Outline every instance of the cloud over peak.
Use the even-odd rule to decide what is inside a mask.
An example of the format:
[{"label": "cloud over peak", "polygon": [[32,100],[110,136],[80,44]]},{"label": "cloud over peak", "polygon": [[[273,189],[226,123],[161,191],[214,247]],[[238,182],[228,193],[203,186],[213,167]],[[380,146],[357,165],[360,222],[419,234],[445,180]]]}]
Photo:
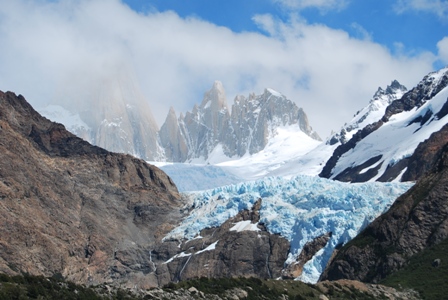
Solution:
[{"label": "cloud over peak", "polygon": [[[427,51],[413,56],[392,54],[389,49],[370,40],[360,27],[361,39],[351,38],[347,32],[319,24],[309,24],[301,18],[292,18],[285,22],[268,14],[255,16],[253,20],[269,34],[268,36],[257,32],[237,32],[194,17],[182,18],[173,11],[140,13],[133,11],[119,0],[53,1],[0,0],[0,66],[0,89],[24,94],[35,105],[67,99],[74,101],[96,101],[91,91],[100,82],[113,82],[110,78],[130,74],[148,102],[159,124],[163,122],[171,105],[179,112],[190,110],[194,103],[200,103],[204,92],[218,79],[222,81],[230,103],[237,94],[260,93],[267,87],[274,88],[304,108],[314,129],[324,137],[333,129],[337,129],[368,101],[379,85],[385,86],[395,79],[406,85],[411,85],[432,69],[435,56]],[[322,5],[335,5],[341,1],[321,1]],[[303,8],[309,2],[300,0],[300,4]]]}]

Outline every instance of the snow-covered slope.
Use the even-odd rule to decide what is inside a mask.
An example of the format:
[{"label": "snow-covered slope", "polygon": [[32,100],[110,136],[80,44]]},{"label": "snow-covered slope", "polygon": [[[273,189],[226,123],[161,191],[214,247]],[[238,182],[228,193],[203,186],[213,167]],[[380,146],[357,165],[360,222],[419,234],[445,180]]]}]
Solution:
[{"label": "snow-covered slope", "polygon": [[[383,116],[388,105],[397,99],[401,98],[407,89],[395,80],[384,89],[379,88],[366,107],[357,112],[352,120],[344,125],[339,132],[328,138],[326,143],[319,142],[316,138],[311,138],[312,132],[304,133],[303,125],[295,124],[284,126],[277,124],[269,137],[266,145],[262,150],[252,154],[248,151],[241,157],[237,155],[229,158],[225,153],[223,144],[219,143],[208,156],[208,160],[200,159],[194,159],[190,162],[197,164],[184,166],[182,171],[186,171],[190,168],[194,168],[195,175],[200,172],[200,165],[212,164],[226,174],[233,174],[244,181],[255,180],[268,176],[285,176],[289,178],[298,175],[308,175],[317,176],[330,158],[337,146],[347,142],[357,131],[372,123],[379,121]],[[241,96],[237,97],[235,107],[232,111],[232,119],[239,115],[244,115],[244,121],[233,121],[234,124],[243,122],[255,124],[254,115],[259,116],[261,99],[270,99],[275,97],[289,101],[279,93],[271,89],[267,89],[264,95],[258,96],[251,95],[247,100]],[[181,190],[185,191],[184,187],[194,190],[199,190],[199,186],[195,188],[190,182],[191,178],[178,174],[179,168],[166,168],[161,166],[167,173],[174,178],[175,182],[181,186]],[[217,181],[208,180],[207,184],[211,187],[216,187],[224,185],[221,176]],[[240,106],[250,107],[254,109],[246,109],[250,114],[242,114]],[[250,134],[254,130],[247,130],[249,138],[245,141],[250,140]],[[210,172],[205,168],[203,172]]]},{"label": "snow-covered slope", "polygon": [[323,143],[310,137],[300,130],[298,125],[291,125],[276,128],[276,133],[269,141],[264,149],[252,155],[247,154],[241,158],[230,160],[216,164],[221,167],[234,174],[246,180],[256,180],[268,176],[272,176],[273,173],[283,176],[303,174],[310,175],[317,175],[318,172],[313,174],[313,171],[307,168],[291,170],[291,172],[280,172],[281,169],[292,160],[299,159],[308,153],[312,153],[316,147]]},{"label": "snow-covered slope", "polygon": [[44,108],[39,109],[40,113],[47,118],[55,122],[59,123],[64,124],[67,130],[71,132],[89,142],[91,142],[92,130],[81,118],[79,114],[74,114],[65,109],[61,106],[57,105],[49,105]]},{"label": "snow-covered slope", "polygon": [[400,181],[407,167],[406,159],[413,154],[418,144],[429,138],[431,134],[440,130],[448,121],[446,115],[448,111],[448,67],[436,72],[430,73],[414,88],[388,106],[381,120],[366,126],[355,134],[348,142],[338,147],[322,171],[321,176],[338,180],[355,182],[366,181],[390,181],[395,180]]},{"label": "snow-covered slope", "polygon": [[347,123],[341,128],[340,132],[333,135],[327,140],[327,144],[332,145],[339,143],[345,143],[352,138],[355,133],[366,126],[380,120],[383,116],[387,107],[395,100],[401,98],[407,90],[405,86],[401,85],[396,79],[385,89],[379,88],[370,101],[368,105],[356,113],[351,121]]},{"label": "snow-covered slope", "polygon": [[321,235],[332,232],[331,238],[327,245],[310,261],[305,265],[303,273],[299,279],[309,282],[316,282],[336,246],[347,242],[376,217],[387,209],[396,198],[410,188],[412,184],[406,183],[373,183],[351,184],[343,183],[317,177],[305,176],[298,176],[291,179],[272,177],[263,180],[232,185],[205,191],[187,194],[188,202],[187,206],[192,209],[187,218],[165,238],[170,239],[193,239],[203,228],[218,226],[229,218],[235,216],[241,209],[250,209],[258,199],[262,197],[262,204],[260,212],[260,222],[265,224],[270,233],[279,233],[291,242],[291,247],[288,262],[293,262],[299,254],[306,243]]},{"label": "snow-covered slope", "polygon": [[180,191],[195,191],[264,178],[270,176],[277,176],[290,177],[298,175],[310,175],[317,176],[328,159],[336,146],[331,146],[311,138],[300,130],[297,124],[277,128],[275,136],[271,138],[264,149],[252,155],[248,154],[240,158],[231,159],[224,154],[221,147],[217,146],[211,154],[208,160],[209,164],[177,163],[173,164],[152,162],[163,170],[173,179]]}]

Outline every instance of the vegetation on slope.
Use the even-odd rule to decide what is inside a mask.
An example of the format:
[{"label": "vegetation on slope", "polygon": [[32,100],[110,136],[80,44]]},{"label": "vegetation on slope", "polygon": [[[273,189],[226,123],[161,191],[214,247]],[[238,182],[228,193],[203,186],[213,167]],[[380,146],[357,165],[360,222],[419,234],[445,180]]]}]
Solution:
[{"label": "vegetation on slope", "polygon": [[103,294],[101,294],[93,288],[75,284],[71,282],[62,280],[62,276],[55,276],[48,278],[41,276],[34,276],[27,274],[13,276],[9,276],[4,274],[0,274],[0,299],[5,300],[39,299],[40,300],[52,299],[63,300],[86,300],[121,299],[125,300],[138,299],[127,291],[117,290]]},{"label": "vegetation on slope", "polygon": [[[102,300],[109,299],[113,300],[154,299],[234,299],[236,294],[241,299],[280,299],[303,300],[319,299],[324,295],[331,299],[388,299],[381,294],[374,296],[366,291],[362,291],[350,285],[328,282],[318,285],[313,285],[291,280],[263,280],[255,278],[223,278],[215,279],[203,278],[182,282],[176,284],[170,283],[165,288],[133,293],[127,290],[115,289],[104,285],[89,287],[79,285],[63,280],[62,276],[56,276],[48,278],[26,274],[18,276],[11,276],[0,274],[0,299],[4,300],[15,299],[36,299],[43,300],[52,299],[59,300],[63,299],[74,300]],[[193,288],[193,292],[188,291]]]},{"label": "vegetation on slope", "polygon": [[405,288],[412,288],[417,291],[423,299],[443,299],[447,297],[448,293],[448,239],[445,239],[444,241],[425,250],[417,254],[410,259],[406,267],[392,274],[381,283],[398,289]]}]

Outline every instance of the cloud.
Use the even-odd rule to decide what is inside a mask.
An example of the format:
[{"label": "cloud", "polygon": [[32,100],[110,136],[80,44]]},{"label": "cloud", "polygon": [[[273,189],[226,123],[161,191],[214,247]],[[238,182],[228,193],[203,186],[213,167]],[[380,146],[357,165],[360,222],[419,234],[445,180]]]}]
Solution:
[{"label": "cloud", "polygon": [[369,40],[351,38],[346,32],[321,25],[307,24],[304,20],[296,19],[283,22],[270,15],[259,15],[253,19],[268,32],[269,36],[253,32],[238,33],[196,18],[182,18],[173,12],[159,12],[137,13],[117,0],[18,1],[0,0],[0,89],[23,93],[35,106],[63,101],[77,107],[89,107],[100,85],[129,74],[147,100],[160,126],[172,105],[178,113],[191,110],[195,103],[200,103],[204,93],[217,79],[223,82],[230,105],[237,94],[261,93],[268,87],[278,90],[305,110],[313,127],[324,137],[350,119],[357,110],[365,106],[378,87],[388,85],[394,78],[411,87],[432,69],[435,56],[430,53],[422,53],[417,56],[393,54],[386,48]]},{"label": "cloud", "polygon": [[354,21],[351,25],[351,26],[359,36],[361,39],[370,41],[372,40],[372,36],[364,27],[359,24],[355,22]]},{"label": "cloud", "polygon": [[446,19],[448,16],[448,2],[445,0],[398,0],[394,7],[396,12],[401,13],[411,10],[417,11],[421,11],[435,14],[442,19]]},{"label": "cloud", "polygon": [[444,64],[448,64],[448,36],[446,37],[445,37],[437,43],[438,53],[438,57]]},{"label": "cloud", "polygon": [[273,0],[274,2],[279,4],[290,9],[302,10],[308,8],[318,8],[321,12],[325,12],[329,10],[341,10],[345,8],[348,4],[350,0]]}]

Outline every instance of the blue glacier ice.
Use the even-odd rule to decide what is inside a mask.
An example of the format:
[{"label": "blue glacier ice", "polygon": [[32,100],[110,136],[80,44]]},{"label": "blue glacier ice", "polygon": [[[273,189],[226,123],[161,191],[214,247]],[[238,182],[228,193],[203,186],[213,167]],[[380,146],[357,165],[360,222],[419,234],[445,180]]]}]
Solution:
[{"label": "blue glacier ice", "polygon": [[413,183],[383,183],[375,182],[350,184],[316,177],[302,175],[289,179],[278,177],[271,177],[261,180],[226,186],[204,191],[184,194],[192,210],[179,226],[169,233],[166,238],[191,239],[198,235],[203,228],[219,226],[229,218],[234,216],[241,210],[251,208],[258,198],[262,198],[262,205],[260,211],[261,221],[265,224],[269,232],[280,234],[291,242],[291,247],[287,263],[293,262],[306,243],[319,236],[332,231],[332,236],[328,244],[311,260],[304,266],[303,274],[297,279],[312,283],[317,282],[335,247],[340,244],[345,244],[378,216],[387,210],[397,197],[404,193],[411,187]]}]

